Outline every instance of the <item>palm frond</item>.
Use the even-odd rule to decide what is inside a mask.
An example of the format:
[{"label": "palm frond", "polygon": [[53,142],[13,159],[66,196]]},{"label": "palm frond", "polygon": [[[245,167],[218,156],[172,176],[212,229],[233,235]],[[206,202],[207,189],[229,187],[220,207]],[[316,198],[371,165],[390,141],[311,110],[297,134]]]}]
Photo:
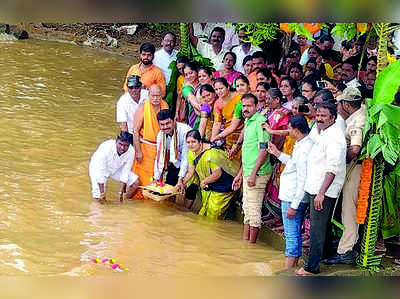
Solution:
[{"label": "palm frond", "polygon": [[361,247],[361,253],[357,260],[357,264],[364,269],[370,269],[373,267],[380,266],[382,255],[375,255],[375,247],[378,236],[378,230],[380,223],[380,212],[382,204],[383,190],[383,177],[384,163],[382,155],[380,153],[374,161],[374,170],[370,203],[367,218],[364,227],[364,232]]}]

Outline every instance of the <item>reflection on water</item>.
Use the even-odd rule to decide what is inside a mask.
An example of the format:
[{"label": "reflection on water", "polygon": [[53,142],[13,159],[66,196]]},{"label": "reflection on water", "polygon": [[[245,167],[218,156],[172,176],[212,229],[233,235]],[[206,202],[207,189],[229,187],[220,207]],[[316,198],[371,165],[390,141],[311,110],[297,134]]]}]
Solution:
[{"label": "reflection on water", "polygon": [[[179,211],[169,204],[163,202],[139,201],[101,206],[91,201],[87,171],[89,157],[101,141],[116,136],[119,127],[115,123],[115,103],[120,95],[124,76],[133,58],[112,55],[61,43],[27,40],[0,43],[0,141],[0,182],[0,227],[2,236],[0,240],[0,273],[11,275],[55,275],[65,273],[76,275],[112,274],[111,270],[102,265],[96,265],[87,261],[94,257],[113,257],[131,268],[129,275],[152,276],[181,275],[270,275],[282,267],[282,254],[262,244],[250,245],[240,240],[242,226],[236,222],[224,221],[211,222],[199,216]],[[118,183],[109,182],[107,193],[108,198],[113,200],[118,190]]]}]

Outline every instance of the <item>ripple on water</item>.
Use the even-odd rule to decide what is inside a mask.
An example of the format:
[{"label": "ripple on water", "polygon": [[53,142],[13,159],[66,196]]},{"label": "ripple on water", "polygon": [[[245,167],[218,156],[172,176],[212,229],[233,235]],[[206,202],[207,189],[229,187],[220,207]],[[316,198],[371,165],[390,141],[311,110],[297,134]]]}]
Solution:
[{"label": "ripple on water", "polygon": [[103,207],[92,201],[87,167],[89,158],[100,142],[116,136],[120,128],[115,122],[115,104],[121,93],[125,74],[132,62],[132,58],[102,53],[93,50],[60,43],[30,40],[23,43],[16,42],[0,48],[1,83],[0,94],[0,182],[0,227],[4,236],[2,244],[9,247],[0,247],[0,272],[14,275],[50,275],[70,272],[79,276],[109,274],[113,272],[87,263],[93,257],[113,257],[133,269],[128,275],[156,277],[174,275],[179,276],[216,275],[220,276],[267,275],[277,266],[271,261],[282,260],[282,255],[261,243],[251,247],[240,239],[242,226],[236,222],[224,221],[211,222],[202,217],[177,210],[171,204],[146,201],[127,202],[120,205],[114,201],[120,185],[116,182],[108,182],[106,193],[110,203]]}]

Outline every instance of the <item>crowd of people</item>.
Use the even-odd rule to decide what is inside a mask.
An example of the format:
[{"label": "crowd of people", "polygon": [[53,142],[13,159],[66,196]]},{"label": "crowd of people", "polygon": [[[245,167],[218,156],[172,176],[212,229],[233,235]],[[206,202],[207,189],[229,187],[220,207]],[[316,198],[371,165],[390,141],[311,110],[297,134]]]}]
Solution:
[{"label": "crowd of people", "polygon": [[[140,187],[157,181],[171,185],[184,195],[184,207],[190,211],[196,199],[202,200],[199,214],[212,219],[223,219],[229,207],[236,204],[240,206],[244,215],[243,239],[255,244],[262,223],[271,226],[273,230],[284,235],[286,242],[286,269],[296,268],[303,253],[303,244],[309,246],[309,258],[302,268],[296,270],[296,275],[311,275],[319,273],[319,264],[354,263],[357,255],[356,245],[359,235],[355,217],[361,168],[360,155],[366,118],[365,99],[372,97],[376,74],[376,49],[370,47],[361,61],[361,51],[366,40],[363,36],[351,42],[342,41],[340,52],[333,50],[335,41],[328,32],[322,30],[312,43],[304,35],[293,36],[290,47],[284,57],[274,57],[268,51],[250,44],[245,29],[235,33],[234,25],[197,23],[190,25],[190,40],[202,56],[211,59],[214,69],[177,55],[175,33],[167,32],[158,51],[152,43],[143,43],[140,47],[140,62],[130,67],[123,86],[125,92],[117,102],[116,121],[120,124],[121,132],[115,140],[108,140],[100,144],[90,161],[89,172],[92,184],[92,196],[101,203],[106,202],[105,183],[109,176],[121,183],[118,199],[144,199]],[[342,193],[341,219],[344,229],[336,252],[332,252],[332,230],[329,223],[338,199]],[[170,65],[174,60],[179,74],[176,86],[177,97],[172,108],[163,100],[172,72]],[[393,104],[398,105],[399,92]],[[357,75],[361,63],[361,74]]]}]

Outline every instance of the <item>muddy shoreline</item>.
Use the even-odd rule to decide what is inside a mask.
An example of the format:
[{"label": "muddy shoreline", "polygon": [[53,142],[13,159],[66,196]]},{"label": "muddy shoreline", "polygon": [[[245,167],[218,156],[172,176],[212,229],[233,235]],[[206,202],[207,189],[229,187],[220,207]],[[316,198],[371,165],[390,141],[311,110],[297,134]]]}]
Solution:
[{"label": "muddy shoreline", "polygon": [[138,57],[138,53],[141,42],[150,42],[154,44],[156,48],[161,47],[161,41],[165,32],[170,31],[175,33],[178,37],[177,45],[179,45],[180,35],[178,24],[168,24],[156,26],[156,25],[141,23],[133,24],[135,23],[76,23],[68,24],[56,23],[28,23],[30,24],[14,25],[11,26],[14,30],[23,29],[29,33],[29,38],[33,39],[46,40],[71,43],[79,46],[92,48],[111,53],[126,56]]}]

